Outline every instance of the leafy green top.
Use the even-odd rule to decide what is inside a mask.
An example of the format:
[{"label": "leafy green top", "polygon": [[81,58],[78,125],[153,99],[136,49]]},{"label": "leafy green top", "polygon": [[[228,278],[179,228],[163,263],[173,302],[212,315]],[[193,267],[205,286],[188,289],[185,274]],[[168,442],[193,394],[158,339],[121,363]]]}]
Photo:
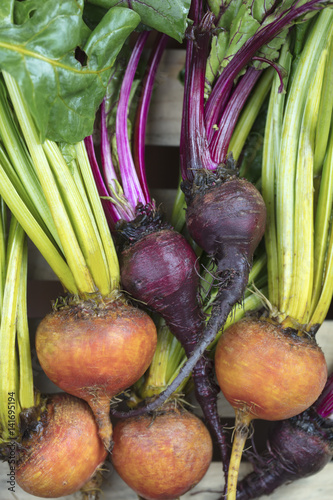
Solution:
[{"label": "leafy green top", "polygon": [[144,4],[137,2],[131,2],[132,8],[128,8],[128,2],[116,1],[95,1],[90,3],[107,7],[99,11],[101,15],[92,30],[88,26],[84,0],[25,0],[21,2],[14,0],[2,0],[0,16],[0,69],[9,73],[15,78],[28,104],[33,117],[38,127],[42,141],[46,138],[60,142],[76,143],[92,133],[96,110],[103,99],[114,62],[125,41],[141,21],[149,28],[161,29],[181,41],[185,31],[190,0],[180,0],[171,2],[151,1]]}]

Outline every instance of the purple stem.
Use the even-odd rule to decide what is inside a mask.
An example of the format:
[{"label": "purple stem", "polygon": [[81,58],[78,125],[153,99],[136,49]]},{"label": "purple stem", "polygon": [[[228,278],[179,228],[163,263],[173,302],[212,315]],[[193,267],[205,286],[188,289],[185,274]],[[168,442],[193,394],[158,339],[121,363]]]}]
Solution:
[{"label": "purple stem", "polygon": [[230,140],[234,130],[236,123],[245,103],[257,81],[262,71],[249,68],[238,84],[227,104],[223,114],[218,125],[218,130],[214,135],[210,145],[210,149],[213,161],[219,164],[226,161]]},{"label": "purple stem", "polygon": [[296,2],[286,13],[282,12],[275,20],[259,29],[252,37],[247,40],[234,56],[217,80],[205,106],[205,117],[207,134],[210,140],[214,132],[213,126],[218,123],[220,111],[224,111],[232,88],[235,80],[239,73],[251,60],[259,49],[270,41],[298,17],[312,10],[318,10],[322,8],[321,4],[325,0],[311,0],[305,4],[295,7]]},{"label": "purple stem", "polygon": [[143,90],[141,95],[136,119],[134,135],[133,151],[134,165],[135,163],[137,173],[146,201],[150,203],[151,199],[146,178],[145,159],[145,139],[147,120],[156,72],[168,40],[168,36],[164,34],[159,33],[156,39],[148,65],[147,71],[143,83]]},{"label": "purple stem", "polygon": [[[105,100],[103,100],[100,110],[101,122],[101,158],[103,173],[103,177],[106,184],[106,188],[111,198],[115,198],[112,188],[117,193],[117,183],[118,179],[112,160],[111,152],[107,128],[105,105]],[[117,205],[115,205],[112,201],[105,200],[110,204],[115,206],[115,210],[118,217],[117,221],[121,219],[128,221],[132,220],[134,217],[134,210],[123,196],[123,200],[119,199]]]},{"label": "purple stem", "polygon": [[123,80],[117,109],[116,124],[116,138],[117,148],[122,185],[125,197],[134,210],[139,203],[146,205],[147,201],[143,192],[138,178],[133,160],[128,133],[127,120],[130,94],[137,67],[146,41],[150,32],[146,31],[139,35],[128,64]]},{"label": "purple stem", "polygon": [[196,44],[190,43],[187,55],[186,70],[181,139],[181,173],[184,180],[193,178],[193,169],[201,168],[208,169],[214,169],[218,166],[212,160],[209,148],[204,119],[204,106],[205,72],[210,40],[210,31],[214,17],[211,13],[207,13],[203,18],[198,27],[200,32],[197,38]]},{"label": "purple stem", "polygon": [[278,93],[282,93],[284,88],[283,79],[285,75],[286,72],[285,71],[280,65],[273,62],[266,58],[257,56],[252,58],[254,59],[252,60],[257,60],[268,64],[272,66],[276,71],[279,77],[280,81],[280,85],[278,89]]},{"label": "purple stem", "polygon": [[328,378],[324,389],[314,405],[317,412],[322,418],[333,418],[333,373],[328,377]]},{"label": "purple stem", "polygon": [[103,176],[107,186],[111,185],[113,186],[115,185],[114,181],[118,180],[117,177],[112,160],[106,120],[105,99],[103,99],[100,110],[101,122],[101,136],[100,134],[101,142],[101,149],[100,147]]},{"label": "purple stem", "polygon": [[116,207],[108,200],[104,198],[110,196],[103,179],[100,170],[95,154],[92,136],[87,136],[84,140],[89,160],[94,178],[97,189],[100,196],[104,211],[109,225],[113,228],[120,217],[119,213]]}]

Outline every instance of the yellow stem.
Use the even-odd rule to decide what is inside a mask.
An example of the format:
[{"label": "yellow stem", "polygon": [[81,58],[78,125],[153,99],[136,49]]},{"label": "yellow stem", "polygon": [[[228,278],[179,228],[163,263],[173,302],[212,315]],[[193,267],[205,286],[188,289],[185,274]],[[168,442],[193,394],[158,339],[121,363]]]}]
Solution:
[{"label": "yellow stem", "polygon": [[23,253],[24,232],[15,219],[13,217],[11,224],[8,248],[8,261],[3,304],[3,310],[7,313],[2,315],[0,330],[0,351],[2,354],[0,362],[0,427],[2,430],[2,439],[6,440],[16,435],[18,431],[18,417],[20,408],[17,391],[18,379],[18,363],[15,345],[16,339],[16,330],[17,308],[19,293],[21,268]]},{"label": "yellow stem", "polygon": [[81,297],[97,292],[96,287],[89,271],[74,231],[69,217],[59,191],[57,183],[54,177],[34,123],[31,116],[27,111],[26,107],[19,88],[15,80],[8,73],[3,72],[8,91],[10,96],[33,162],[56,227],[62,246],[66,260],[72,272]]},{"label": "yellow stem", "polygon": [[26,238],[24,244],[19,289],[19,293],[17,309],[17,339],[19,359],[19,399],[21,408],[26,409],[34,406],[34,397],[33,376],[31,358],[29,331],[28,323],[27,302],[27,260],[28,252]]},{"label": "yellow stem", "polygon": [[119,262],[114,244],[107,222],[101,202],[93,176],[84,142],[83,141],[75,145],[77,156],[77,158],[83,180],[87,190],[87,195],[89,199],[92,211],[94,215],[105,254],[110,278],[110,287],[111,291],[119,288],[120,275]]},{"label": "yellow stem", "polygon": [[307,323],[313,284],[313,234],[314,230],[313,213],[313,198],[314,194],[313,177],[315,135],[321,92],[327,53],[325,49],[321,55],[318,65],[310,85],[305,106],[300,132],[298,154],[296,166],[295,189],[294,230],[294,244],[293,271],[291,281],[291,294],[288,306],[288,314],[300,324]]},{"label": "yellow stem", "polygon": [[249,426],[252,419],[252,416],[246,412],[236,409],[235,412],[236,414],[235,431],[232,450],[229,467],[228,476],[227,500],[236,500],[237,490],[237,485],[239,470],[240,465],[244,447],[249,433]]}]

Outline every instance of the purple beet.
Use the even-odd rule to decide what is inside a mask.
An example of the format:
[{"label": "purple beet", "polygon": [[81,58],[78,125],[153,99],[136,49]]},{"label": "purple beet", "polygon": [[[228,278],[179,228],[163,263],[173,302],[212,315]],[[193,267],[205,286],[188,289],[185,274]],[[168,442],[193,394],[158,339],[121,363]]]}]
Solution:
[{"label": "purple beet", "polygon": [[252,264],[253,254],[264,234],[266,219],[266,208],[262,196],[253,184],[232,174],[233,165],[232,160],[228,160],[230,169],[224,172],[221,168],[210,172],[206,171],[198,172],[191,184],[184,182],[184,188],[187,204],[187,210],[186,219],[189,232],[196,243],[209,255],[213,258],[216,264],[216,278],[219,288],[218,293],[213,305],[211,315],[204,333],[205,344],[209,345],[223,326],[233,306],[242,300],[248,281],[249,273]]},{"label": "purple beet", "polygon": [[134,297],[145,303],[148,307],[162,316],[176,337],[190,351],[191,345],[195,345],[197,335],[201,334],[203,327],[203,317],[198,299],[198,290],[199,280],[197,258],[192,248],[183,236],[168,226],[160,230],[146,233],[134,243],[124,248],[119,257],[120,262],[122,286]]},{"label": "purple beet", "polygon": [[247,500],[258,498],[262,495],[268,495],[281,485],[312,475],[322,470],[333,457],[333,421],[322,417],[314,407],[310,407],[308,410],[293,418],[279,422],[272,432],[267,443],[267,449],[260,455],[253,455],[251,460],[255,469],[238,483],[237,492],[237,500]]}]

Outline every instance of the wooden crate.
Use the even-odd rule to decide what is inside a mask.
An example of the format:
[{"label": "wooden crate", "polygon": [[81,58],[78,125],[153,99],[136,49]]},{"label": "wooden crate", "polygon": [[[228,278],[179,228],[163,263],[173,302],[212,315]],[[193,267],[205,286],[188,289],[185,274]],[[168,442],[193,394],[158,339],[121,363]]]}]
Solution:
[{"label": "wooden crate", "polygon": [[[183,89],[177,76],[184,66],[185,52],[182,48],[178,49],[171,48],[165,52],[157,76],[157,84],[150,109],[147,131],[147,140],[146,157],[148,178],[153,194],[157,201],[163,203],[168,213],[171,208],[178,180],[179,159],[179,144]],[[33,331],[41,317],[50,310],[50,301],[62,292],[61,286],[49,266],[32,245],[29,245],[29,258],[28,307],[32,333],[32,345],[33,343]],[[333,461],[319,473],[314,476],[300,480],[290,485],[282,487],[268,498],[274,500],[289,498],[295,500],[331,500],[333,496]],[[223,485],[221,463],[213,462],[205,477],[193,490],[182,497],[183,499],[208,500],[218,500]],[[113,470],[106,474],[101,500],[134,500],[138,497],[119,477]],[[327,320],[318,333],[318,342],[325,354],[330,373],[333,369],[333,320]],[[6,477],[8,470],[7,464],[0,464],[0,500],[26,500],[37,498],[26,493],[16,486],[15,496],[7,490]],[[58,390],[47,378],[39,366],[34,348],[32,348],[36,387],[45,392],[57,392]],[[220,394],[219,399],[220,414],[231,422],[234,416],[233,409]],[[252,467],[244,461],[241,467],[241,476],[247,473]],[[69,500],[80,499],[79,494],[64,497]],[[255,432],[261,434],[260,424]],[[266,435],[262,423],[262,434]],[[195,411],[200,414],[198,407]]]}]

